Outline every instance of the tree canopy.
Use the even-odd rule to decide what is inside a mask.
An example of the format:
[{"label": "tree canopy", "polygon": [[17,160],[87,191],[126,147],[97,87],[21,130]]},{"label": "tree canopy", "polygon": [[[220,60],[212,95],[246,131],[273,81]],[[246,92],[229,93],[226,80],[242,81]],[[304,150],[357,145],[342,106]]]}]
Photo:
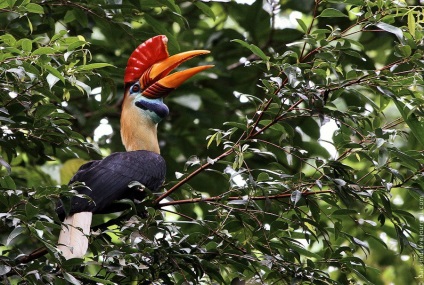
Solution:
[{"label": "tree canopy", "polygon": [[[413,1],[357,0],[238,1],[102,0],[87,1],[1,0],[0,8],[0,275],[4,284],[241,284],[403,284],[423,282],[424,153],[423,7]],[[167,35],[170,54],[193,49],[209,49],[211,54],[188,61],[182,68],[206,63],[216,65],[175,90],[165,101],[170,109],[170,116],[158,126],[161,153],[167,163],[167,177],[161,193],[154,193],[142,201],[122,200],[132,208],[121,213],[96,216],[90,237],[89,251],[84,259],[65,260],[55,248],[61,222],[54,210],[59,199],[67,203],[76,193],[67,182],[84,162],[124,150],[119,135],[120,104],[124,90],[123,73],[130,54],[142,41],[159,34]]]}]

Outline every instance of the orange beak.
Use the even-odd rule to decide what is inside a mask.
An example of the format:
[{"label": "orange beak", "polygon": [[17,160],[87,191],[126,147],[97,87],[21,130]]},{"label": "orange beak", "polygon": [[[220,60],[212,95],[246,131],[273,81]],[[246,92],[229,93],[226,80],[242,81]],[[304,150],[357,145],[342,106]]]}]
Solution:
[{"label": "orange beak", "polygon": [[169,73],[182,63],[196,56],[210,53],[206,50],[194,50],[177,54],[169,57],[159,62],[154,64],[147,70],[143,73],[139,80],[142,91],[143,96],[150,98],[161,98],[165,97],[173,90],[180,86],[184,82],[196,74],[214,66],[210,65],[200,66],[177,72],[169,75]]}]

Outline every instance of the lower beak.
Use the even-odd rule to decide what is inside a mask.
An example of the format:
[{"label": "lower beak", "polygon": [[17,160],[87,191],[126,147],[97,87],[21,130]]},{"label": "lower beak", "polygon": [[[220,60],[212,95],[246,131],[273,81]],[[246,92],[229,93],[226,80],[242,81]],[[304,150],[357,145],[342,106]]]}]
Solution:
[{"label": "lower beak", "polygon": [[177,72],[170,75],[168,74],[182,63],[196,56],[210,53],[206,50],[195,50],[177,54],[169,57],[168,58],[153,65],[140,77],[140,85],[143,91],[143,95],[150,98],[161,98],[166,96],[173,90],[180,86],[184,82],[196,74],[214,66],[210,65],[200,66]]}]

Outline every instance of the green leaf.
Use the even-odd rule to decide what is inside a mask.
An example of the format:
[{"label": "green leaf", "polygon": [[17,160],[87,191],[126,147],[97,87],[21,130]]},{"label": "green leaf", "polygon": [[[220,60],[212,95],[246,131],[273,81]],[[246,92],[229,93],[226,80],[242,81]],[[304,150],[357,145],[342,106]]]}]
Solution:
[{"label": "green leaf", "polygon": [[[365,264],[363,260],[357,257],[351,256],[347,256],[340,260],[342,262],[346,264],[357,266],[355,265],[362,265],[360,266],[365,267]],[[350,265],[349,268],[351,267]]]},{"label": "green leaf", "polygon": [[25,52],[31,52],[32,50],[32,41],[28,39],[23,39],[21,44],[22,48]]},{"label": "green leaf", "polygon": [[256,180],[258,182],[269,181],[270,179],[269,174],[265,172],[261,172],[258,176]]},{"label": "green leaf", "polygon": [[408,106],[399,101],[400,100],[395,99],[394,102],[402,117],[405,121],[411,130],[413,134],[423,147],[424,147],[424,124],[423,120],[420,120],[415,114],[411,113],[411,111]]},{"label": "green leaf", "polygon": [[87,71],[95,69],[98,69],[106,67],[114,67],[114,65],[106,63],[95,63],[91,64],[88,64],[76,67],[75,70],[78,71]]},{"label": "green leaf", "polygon": [[34,55],[47,55],[56,53],[56,50],[50,47],[41,47],[37,49],[31,54]]},{"label": "green leaf", "polygon": [[63,75],[55,68],[48,64],[42,66],[50,73],[59,79],[64,83],[65,83],[65,79]]},{"label": "green leaf", "polygon": [[213,11],[209,6],[204,3],[200,1],[195,1],[194,4],[205,14],[209,17],[213,19],[214,21],[216,18],[216,16]]},{"label": "green leaf", "polygon": [[398,100],[397,96],[390,90],[379,86],[379,87],[376,88],[382,93],[387,96],[391,97],[405,122],[406,122],[410,129],[413,134],[420,143],[423,147],[424,145],[424,136],[421,134],[424,134],[424,122],[421,120],[413,113],[409,107],[402,102]]},{"label": "green leaf", "polygon": [[59,78],[55,76],[50,73],[49,73],[46,78],[48,84],[50,89],[59,81]]},{"label": "green leaf", "polygon": [[32,13],[40,14],[44,14],[44,10],[42,6],[38,4],[32,3],[30,3],[24,6],[26,11]]},{"label": "green leaf", "polygon": [[253,44],[249,44],[244,41],[237,39],[231,41],[234,42],[238,43],[252,51],[253,53],[262,59],[262,60],[267,61],[269,60],[269,57],[265,55],[265,54],[260,48]]},{"label": "green leaf", "polygon": [[323,10],[319,16],[317,17],[332,17],[330,18],[337,17],[347,17],[349,16],[336,9],[332,8],[328,8],[324,10]]},{"label": "green leaf", "polygon": [[12,177],[8,176],[3,176],[0,180],[0,184],[2,188],[16,190],[16,185]]},{"label": "green leaf", "polygon": [[412,36],[414,39],[416,36],[416,23],[414,15],[412,11],[411,10],[408,14],[407,23],[408,21],[408,30],[409,32]]},{"label": "green leaf", "polygon": [[75,40],[77,41],[73,42],[70,44],[69,45],[67,49],[68,51],[72,51],[80,47],[84,47],[87,43],[86,41],[79,40]]},{"label": "green leaf", "polygon": [[28,202],[25,205],[25,212],[28,219],[30,219],[36,216],[39,212],[39,208],[33,205],[32,203]]},{"label": "green leaf", "polygon": [[380,168],[386,165],[387,162],[389,157],[389,153],[386,148],[382,147],[378,149],[378,167]]},{"label": "green leaf", "polygon": [[385,213],[386,213],[389,218],[393,217],[392,216],[392,209],[391,204],[389,199],[385,194],[381,193],[379,193],[379,196],[383,205]]},{"label": "green leaf", "polygon": [[81,285],[82,283],[72,275],[66,272],[63,272],[63,276],[66,281],[67,281],[71,284],[76,285]]},{"label": "green leaf", "polygon": [[58,33],[54,34],[50,41],[53,42],[61,38],[63,38],[63,36],[67,34],[67,31],[65,30],[60,30]]},{"label": "green leaf", "polygon": [[6,242],[6,245],[10,245],[11,241],[23,233],[26,232],[26,228],[19,226],[15,228],[14,228],[12,232],[9,235]]},{"label": "green leaf", "polygon": [[380,22],[376,24],[376,26],[383,30],[393,34],[396,36],[401,43],[405,44],[405,40],[404,39],[402,30],[399,28],[383,22]]},{"label": "green leaf", "polygon": [[392,152],[393,157],[394,157],[399,161],[406,167],[413,171],[420,169],[421,165],[418,161],[406,153],[399,150],[395,148],[388,148],[388,152]]},{"label": "green leaf", "polygon": [[296,20],[302,29],[304,33],[305,31],[305,34],[308,30],[308,28],[304,22],[299,18],[296,19]]},{"label": "green leaf", "polygon": [[46,105],[41,105],[37,107],[36,112],[35,114],[36,118],[44,118],[51,114],[53,112],[57,110],[57,108],[55,105],[51,104],[44,104]]},{"label": "green leaf", "polygon": [[247,131],[247,127],[246,124],[237,122],[225,122],[224,125],[228,126],[232,126],[242,130]]},{"label": "green leaf", "polygon": [[292,204],[296,205],[300,200],[302,197],[302,193],[298,190],[294,190],[296,191],[293,191],[290,197],[290,201],[291,199]]},{"label": "green leaf", "polygon": [[29,17],[27,17],[28,26],[31,34],[33,33],[33,26],[31,21]]},{"label": "green leaf", "polygon": [[6,168],[8,175],[12,174],[11,173],[11,167],[0,155],[0,165]]},{"label": "green leaf", "polygon": [[205,268],[210,275],[212,277],[216,280],[219,281],[220,284],[226,284],[226,283],[219,271],[216,265],[210,262],[205,259],[202,259],[201,262],[202,268]]},{"label": "green leaf", "polygon": [[68,183],[80,167],[82,165],[88,161],[78,158],[73,158],[75,159],[70,159],[65,162],[60,170],[60,181],[63,185],[64,184]]},{"label": "green leaf", "polygon": [[350,87],[346,87],[342,92],[343,95],[352,95],[357,97],[361,102],[369,104],[374,108],[377,110],[379,109],[374,100],[373,100],[363,91],[358,91],[357,89]]},{"label": "green leaf", "polygon": [[214,134],[209,136],[208,139],[207,148],[209,148],[211,144],[214,140],[217,134],[218,133],[214,133]]},{"label": "green leaf", "polygon": [[11,8],[13,5],[11,7],[8,2],[9,1],[0,1],[0,9],[3,9],[9,7]]},{"label": "green leaf", "polygon": [[8,266],[9,265],[0,264],[0,276],[4,276],[9,272],[11,271],[12,267]]},{"label": "green leaf", "polygon": [[[361,248],[365,248],[369,254],[370,252],[369,247],[367,243],[355,237],[352,237],[352,242],[361,247]],[[362,261],[363,266],[365,266],[365,265]]]},{"label": "green leaf", "polygon": [[315,253],[310,250],[308,250],[304,248],[299,245],[297,245],[292,242],[288,242],[286,243],[288,247],[302,255],[309,257],[316,258],[316,259],[320,259],[323,258],[319,255]]},{"label": "green leaf", "polygon": [[408,45],[404,45],[400,44],[395,47],[395,55],[403,58],[411,56],[412,52],[412,50],[410,46]]},{"label": "green leaf", "polygon": [[109,78],[102,78],[101,85],[102,86],[101,91],[101,102],[104,103],[110,100],[116,96],[116,89],[115,82],[113,79]]},{"label": "green leaf", "polygon": [[380,223],[380,224],[382,227],[385,223],[386,218],[384,214],[382,213],[380,214],[379,214],[378,218],[377,218]]}]

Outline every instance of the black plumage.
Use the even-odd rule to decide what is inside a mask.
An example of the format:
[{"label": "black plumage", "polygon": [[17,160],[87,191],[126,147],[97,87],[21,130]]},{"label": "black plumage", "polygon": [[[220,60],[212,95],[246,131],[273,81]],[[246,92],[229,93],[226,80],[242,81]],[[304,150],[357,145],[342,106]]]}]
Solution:
[{"label": "black plumage", "polygon": [[89,196],[91,200],[81,197],[72,197],[70,204],[70,210],[66,214],[62,203],[59,204],[56,211],[61,219],[69,215],[80,212],[107,213],[123,210],[112,203],[121,199],[143,199],[145,194],[133,188],[129,188],[128,184],[133,181],[137,181],[152,191],[157,191],[162,184],[165,178],[166,166],[164,159],[158,154],[154,152],[142,150],[137,151],[121,152],[112,154],[101,160],[91,161],[81,166],[69,183],[82,182],[86,185],[75,187],[79,194],[83,194]]}]

